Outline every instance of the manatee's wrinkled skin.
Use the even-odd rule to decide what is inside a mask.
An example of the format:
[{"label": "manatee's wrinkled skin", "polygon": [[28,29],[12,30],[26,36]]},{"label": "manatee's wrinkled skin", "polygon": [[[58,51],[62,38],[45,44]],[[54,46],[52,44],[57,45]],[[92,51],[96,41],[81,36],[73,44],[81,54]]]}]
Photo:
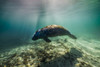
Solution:
[{"label": "manatee's wrinkled skin", "polygon": [[59,25],[50,25],[48,26],[47,26],[43,28],[36,31],[32,39],[32,40],[43,39],[47,42],[51,42],[50,38],[49,40],[48,37],[53,37],[58,36],[67,35],[72,38],[74,39],[78,39],[67,30],[63,27]]}]

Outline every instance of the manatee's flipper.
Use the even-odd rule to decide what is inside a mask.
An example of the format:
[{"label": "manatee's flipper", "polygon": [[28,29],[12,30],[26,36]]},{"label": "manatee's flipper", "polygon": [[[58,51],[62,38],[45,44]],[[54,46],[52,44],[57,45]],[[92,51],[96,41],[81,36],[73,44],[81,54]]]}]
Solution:
[{"label": "manatee's flipper", "polygon": [[46,37],[44,38],[43,39],[47,42],[51,42],[51,40]]},{"label": "manatee's flipper", "polygon": [[68,36],[74,39],[77,39],[77,37],[71,34],[69,35]]}]

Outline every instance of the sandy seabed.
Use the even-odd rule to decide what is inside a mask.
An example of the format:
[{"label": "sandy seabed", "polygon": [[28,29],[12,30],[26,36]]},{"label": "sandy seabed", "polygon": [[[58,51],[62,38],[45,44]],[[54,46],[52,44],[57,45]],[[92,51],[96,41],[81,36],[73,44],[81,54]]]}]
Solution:
[{"label": "sandy seabed", "polygon": [[[39,40],[35,42],[31,41],[27,44],[23,46],[18,47],[10,50],[10,51],[3,53],[0,54],[0,67],[100,67],[100,49],[96,50],[96,52],[92,51],[93,50],[91,46],[90,48],[88,44],[91,44],[91,42],[88,42],[84,40],[82,41],[81,39],[76,41],[71,39],[67,39],[63,37],[62,38],[60,37],[61,38],[57,37],[59,38],[52,40],[52,42],[48,43],[42,40]],[[82,45],[85,44],[84,46]],[[85,46],[88,45],[87,47]],[[80,42],[81,41],[83,42]]]}]

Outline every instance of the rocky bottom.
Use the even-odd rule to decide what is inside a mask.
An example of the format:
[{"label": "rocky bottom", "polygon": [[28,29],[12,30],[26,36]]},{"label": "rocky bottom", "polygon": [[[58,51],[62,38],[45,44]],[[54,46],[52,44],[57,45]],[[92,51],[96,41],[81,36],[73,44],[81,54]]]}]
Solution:
[{"label": "rocky bottom", "polygon": [[100,59],[100,57],[96,58],[86,53],[80,49],[79,48],[70,46],[71,45],[73,45],[65,39],[59,39],[57,40],[50,42],[52,43],[47,43],[43,41],[39,41],[28,43],[28,45],[23,46],[13,49],[8,52],[0,54],[0,67],[98,67],[100,66],[99,64],[100,62],[95,59]]}]

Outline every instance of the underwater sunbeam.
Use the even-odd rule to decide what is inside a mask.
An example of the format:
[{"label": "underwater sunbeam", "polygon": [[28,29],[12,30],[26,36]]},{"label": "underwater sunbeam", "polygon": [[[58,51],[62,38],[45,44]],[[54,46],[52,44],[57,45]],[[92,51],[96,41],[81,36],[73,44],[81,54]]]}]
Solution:
[{"label": "underwater sunbeam", "polygon": [[[100,67],[100,1],[98,0],[60,0],[62,1],[54,0],[0,0],[0,67]],[[61,36],[63,35],[68,35],[66,36]]]}]

